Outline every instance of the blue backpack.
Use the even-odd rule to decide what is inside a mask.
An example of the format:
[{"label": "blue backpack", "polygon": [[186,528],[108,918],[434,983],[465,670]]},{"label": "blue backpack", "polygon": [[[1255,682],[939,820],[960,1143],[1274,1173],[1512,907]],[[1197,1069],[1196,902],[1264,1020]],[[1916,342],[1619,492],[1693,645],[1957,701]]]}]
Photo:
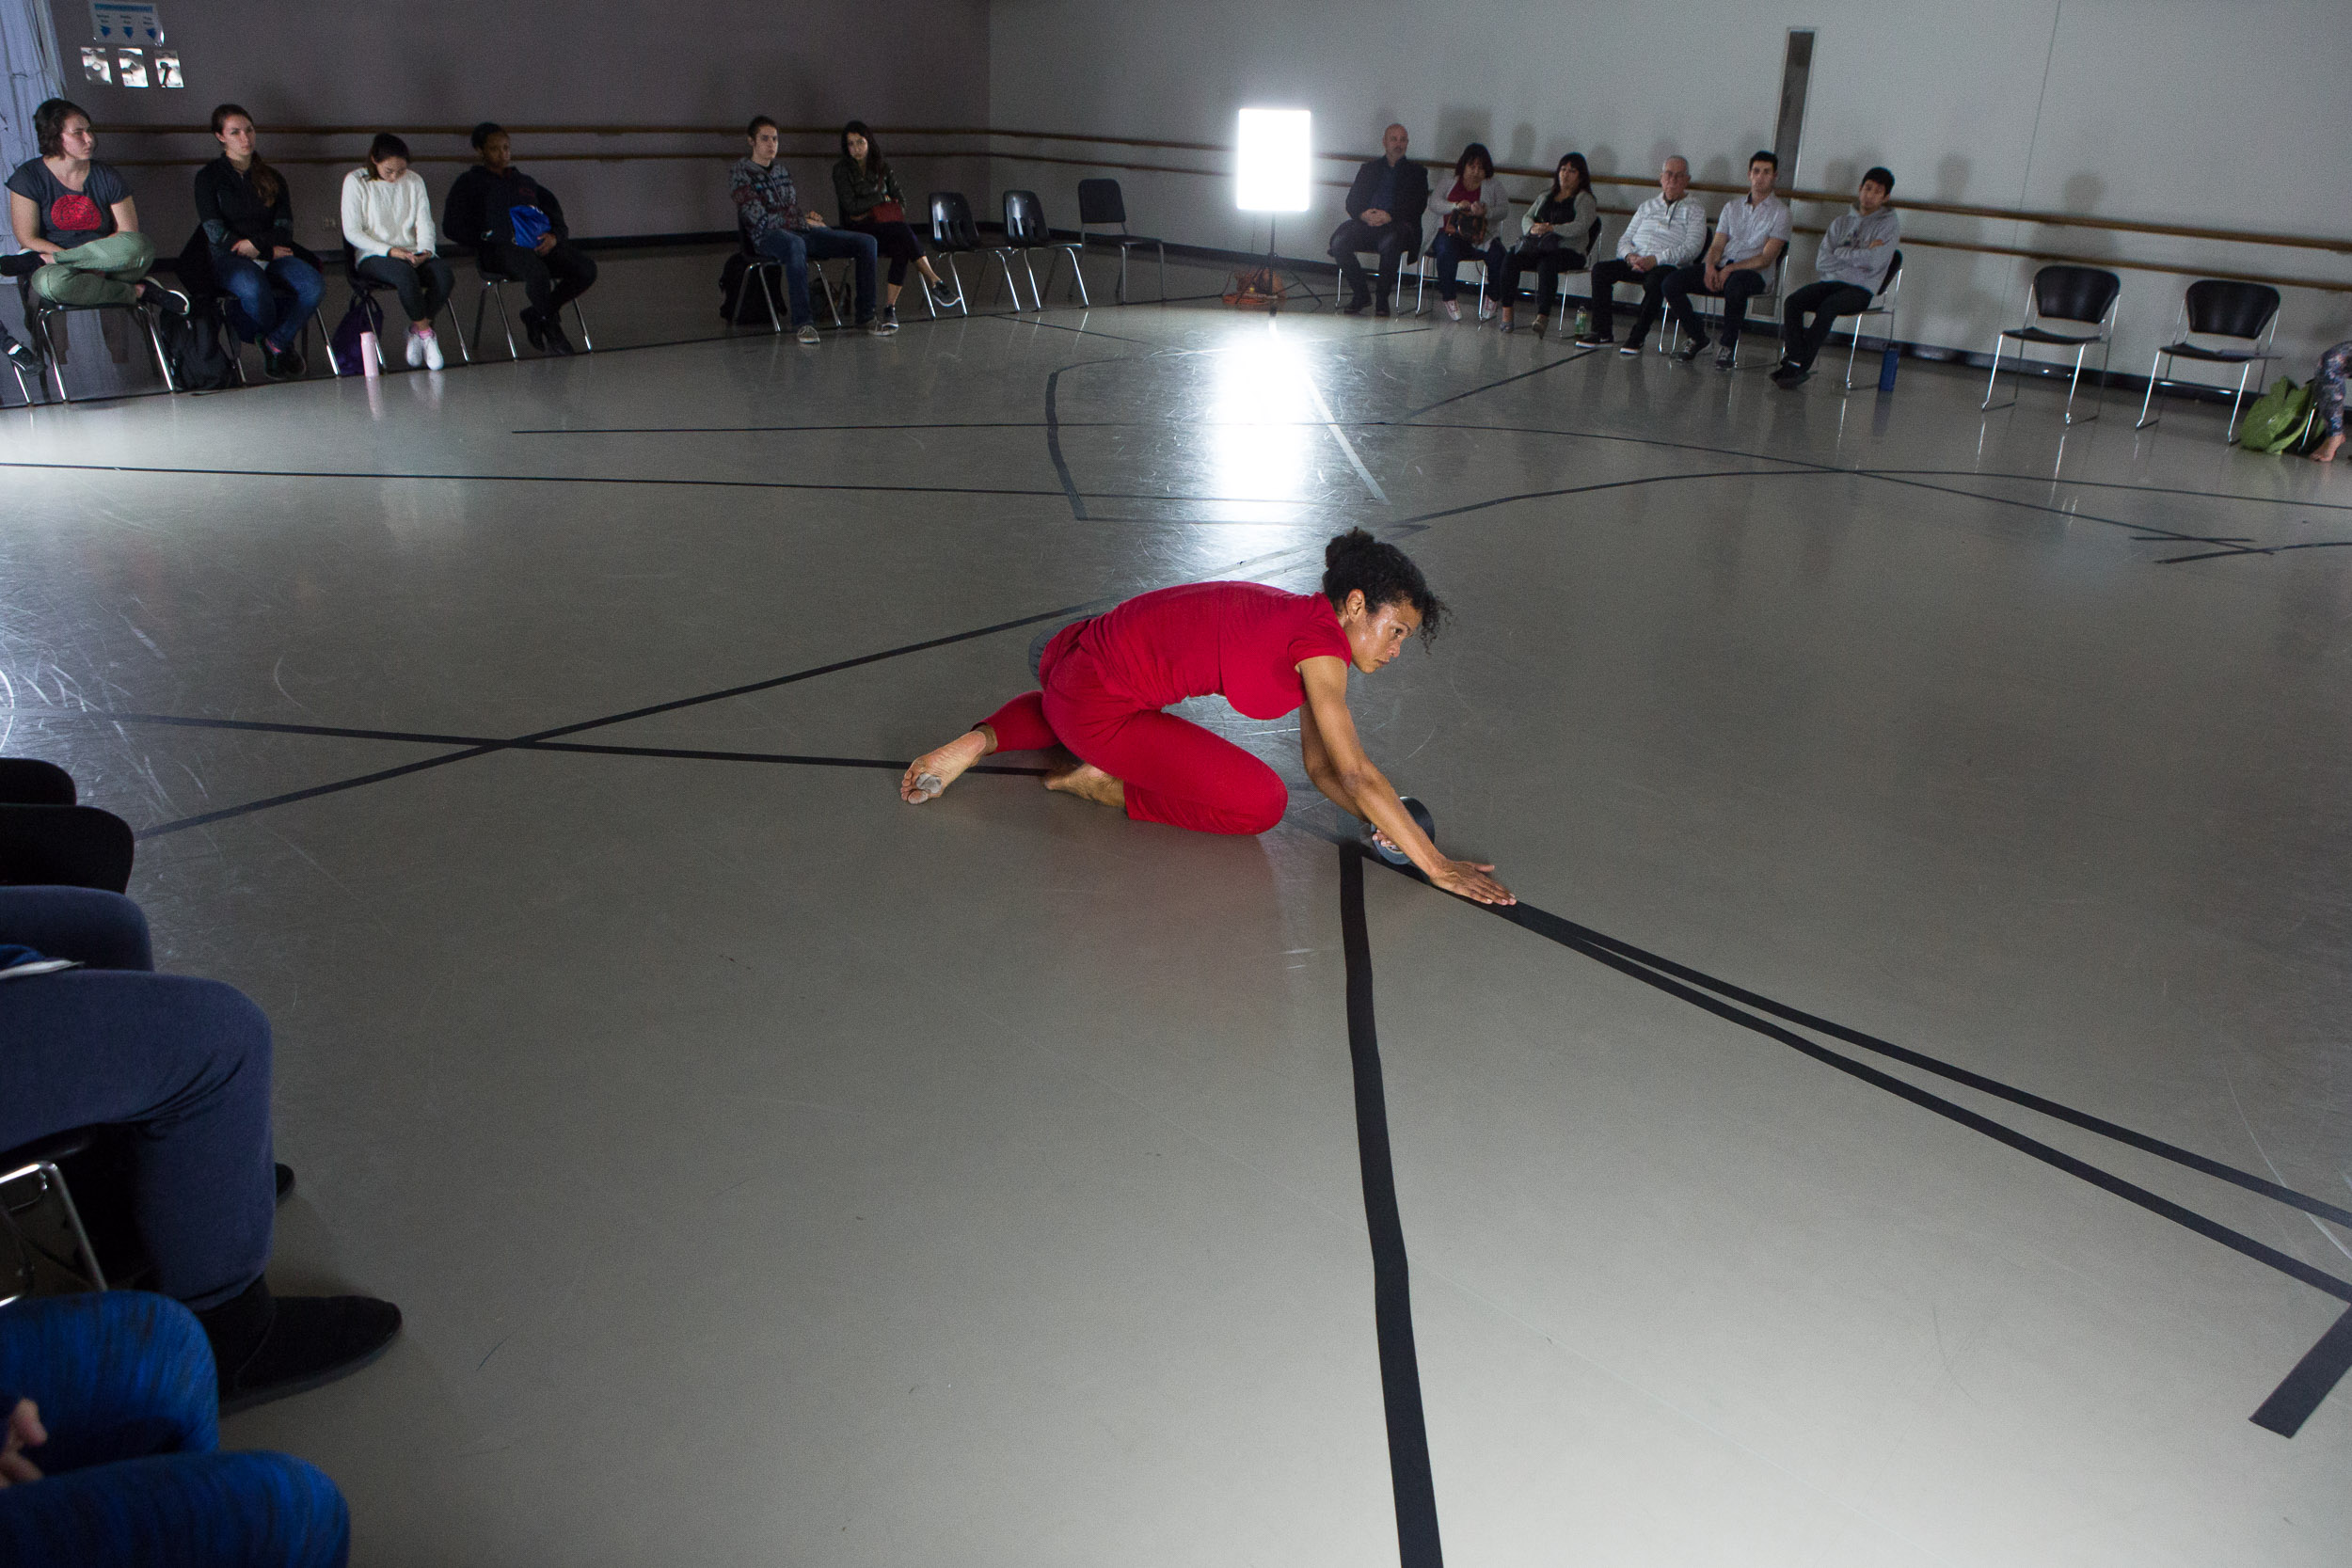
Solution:
[{"label": "blue backpack", "polygon": [[535,205],[516,205],[509,209],[514,244],[519,248],[532,249],[539,240],[551,231],[551,223],[547,214]]}]

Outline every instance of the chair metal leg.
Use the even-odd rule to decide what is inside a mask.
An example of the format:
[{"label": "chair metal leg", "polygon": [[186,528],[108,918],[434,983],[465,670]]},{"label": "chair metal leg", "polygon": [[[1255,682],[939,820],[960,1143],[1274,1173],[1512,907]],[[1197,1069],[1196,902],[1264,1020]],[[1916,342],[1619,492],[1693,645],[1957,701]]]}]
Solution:
[{"label": "chair metal leg", "polygon": [[157,328],[154,312],[144,306],[134,306],[133,309],[146,328],[148,340],[154,354],[157,365],[167,392],[177,394],[179,390]]},{"label": "chair metal leg", "polygon": [[[1087,288],[1082,268],[1079,264],[1080,251],[1076,245],[1064,245],[1057,248],[1070,254],[1073,259],[1073,284],[1083,306],[1091,307],[1090,295]],[[1123,269],[1125,252],[1122,246],[1121,254]]]},{"label": "chair metal leg", "polygon": [[442,309],[449,317],[453,336],[459,344],[461,365],[470,365],[471,354],[467,342],[462,322],[455,309],[453,296],[444,298]]},{"label": "chair metal leg", "polygon": [[[2072,407],[2083,363],[2087,356],[2089,341],[2078,346],[2076,362],[2070,382],[2069,392],[2063,420],[2068,425],[2095,421],[2101,415],[2095,411],[2078,421],[2072,413]],[[2110,348],[2103,348],[2103,363],[2098,390],[2094,403],[2094,410],[2102,406]]]},{"label": "chair metal leg", "polygon": [[[57,1164],[43,1160],[0,1174],[0,1190],[29,1178],[40,1181],[41,1190],[27,1202],[8,1205],[9,1212],[21,1212],[54,1196],[74,1243],[79,1261],[87,1271],[81,1281],[103,1294],[107,1289],[103,1271]],[[19,1298],[12,1295],[0,1299],[0,1306]]]},{"label": "chair metal leg", "polygon": [[2234,426],[2241,411],[2251,372],[2256,362],[2249,359],[2242,369],[2239,386],[2233,397],[2231,410],[2225,431],[2225,447],[2233,441]]},{"label": "chair metal leg", "polygon": [[[1034,309],[1041,313],[1045,309],[1034,271],[1032,259],[1028,249],[1024,249],[1021,253],[1024,271],[1028,277]],[[1049,278],[1051,275],[1052,263],[1049,260]]]},{"label": "chair metal leg", "polygon": [[1154,241],[1158,254],[1159,303],[1166,304],[1168,300],[1165,268],[1166,264],[1165,246],[1164,243]]},{"label": "chair metal leg", "polygon": [[42,341],[42,347],[57,391],[58,401],[62,404],[70,404],[72,400],[66,387],[61,360],[56,351],[55,337],[50,328],[50,320],[56,312],[54,308],[39,310],[37,323]]},{"label": "chair metal leg", "polygon": [[2160,413],[2152,419],[2149,414],[2157,384],[2157,372],[2164,356],[2164,350],[2159,348],[2153,356],[2146,392],[2143,398],[2143,406],[2134,427],[2137,430],[2147,428],[2160,420]]},{"label": "chair metal leg", "polygon": [[[1996,337],[1995,349],[1992,363],[1985,400],[1980,405],[1980,411],[1994,411],[1996,406],[1992,401],[2000,363],[2005,338]],[[2016,400],[2012,397],[2009,404],[2000,404],[1999,407],[2012,406]]]},{"label": "chair metal leg", "polygon": [[971,313],[967,293],[961,278],[960,269],[951,252],[943,257],[946,261],[950,277],[955,286],[958,305],[965,317],[969,317]]},{"label": "chair metal leg", "polygon": [[582,349],[586,352],[594,352],[593,341],[583,313],[580,309],[578,297],[576,295],[570,303],[574,313],[576,325],[580,327]]}]

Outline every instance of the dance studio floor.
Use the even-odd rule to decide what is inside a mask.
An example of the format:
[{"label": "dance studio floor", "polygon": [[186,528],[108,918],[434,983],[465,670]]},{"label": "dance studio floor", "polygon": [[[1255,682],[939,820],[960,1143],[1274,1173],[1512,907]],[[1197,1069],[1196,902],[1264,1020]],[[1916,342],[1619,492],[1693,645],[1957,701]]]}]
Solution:
[{"label": "dance studio floor", "polygon": [[[235,982],[277,1025],[278,1154],[300,1171],[272,1277],[397,1299],[406,1333],[367,1373],[229,1422],[225,1439],[309,1456],[351,1496],[360,1565],[1028,1568],[1393,1563],[1504,1565],[2335,1565],[2352,1535],[2352,476],[2225,449],[2217,406],[2181,402],[2139,434],[2126,394],[2070,431],[2048,383],[1983,416],[1981,372],[1906,362],[1896,392],[1772,388],[1764,341],[1736,375],[1422,320],[1240,316],[1209,301],[912,322],[895,341],[716,338],[707,255],[614,259],[590,305],[606,352],[561,360],[0,415],[0,750],[57,759],[144,834],[134,881],[167,967]],[[896,800],[897,768],[1023,688],[1038,634],[1141,590],[1227,575],[1309,589],[1327,534],[1359,521],[1411,551],[1459,620],[1350,696],[1375,759],[1527,902],[1510,920],[1353,858],[1347,822],[1305,784],[1293,728],[1199,706],[1293,782],[1291,816],[1261,840],[1186,836],[988,774],[917,810]]]}]

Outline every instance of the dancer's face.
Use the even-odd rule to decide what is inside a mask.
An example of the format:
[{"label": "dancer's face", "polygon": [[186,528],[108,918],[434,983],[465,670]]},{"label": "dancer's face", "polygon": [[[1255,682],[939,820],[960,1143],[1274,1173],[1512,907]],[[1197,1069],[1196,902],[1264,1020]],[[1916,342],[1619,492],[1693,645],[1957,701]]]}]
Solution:
[{"label": "dancer's face", "polygon": [[1372,609],[1360,590],[1351,592],[1339,618],[1349,641],[1353,665],[1362,673],[1375,673],[1401,654],[1405,642],[1419,631],[1423,617],[1408,603],[1397,602]]}]

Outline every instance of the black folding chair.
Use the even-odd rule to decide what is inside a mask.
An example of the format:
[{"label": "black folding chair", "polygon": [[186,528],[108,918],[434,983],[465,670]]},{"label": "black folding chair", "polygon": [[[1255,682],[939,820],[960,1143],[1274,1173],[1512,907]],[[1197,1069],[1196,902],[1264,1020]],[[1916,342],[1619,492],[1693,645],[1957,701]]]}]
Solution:
[{"label": "black folding chair", "polygon": [[[1120,183],[1114,179],[1097,178],[1079,181],[1080,246],[1098,240],[1117,245],[1120,268],[1115,301],[1122,305],[1127,302],[1128,256],[1131,249],[1151,246],[1157,252],[1161,304],[1167,301],[1165,242],[1158,239],[1133,235],[1127,230],[1127,217]],[[1116,227],[1116,232],[1094,233],[1095,229]]]},{"label": "black folding chair", "polygon": [[[2181,384],[2169,377],[2159,383],[2158,367],[2170,371],[2176,358],[2222,367],[2238,366],[2241,372],[2225,431],[2225,445],[2232,439],[2251,374],[2258,366],[2280,357],[2272,351],[2281,295],[2273,287],[2236,280],[2201,279],[2189,284],[2174,325],[2173,341],[2155,351],[2142,409],[2135,429],[2147,428],[2161,419],[2150,411],[2157,386]],[[2197,337],[2228,339],[2242,346],[2217,346],[2190,341]]]},{"label": "black folding chair", "polygon": [[1011,268],[1011,259],[1018,255],[1030,284],[1034,309],[1043,311],[1042,296],[1029,257],[1038,248],[1052,251],[1046,282],[1051,283],[1062,254],[1072,258],[1074,288],[1082,304],[1090,305],[1081,268],[1082,247],[1076,243],[1055,239],[1038,196],[1029,190],[1007,191],[1003,202],[1005,243],[993,251],[1004,266],[1004,285],[1010,286],[1017,312],[1021,308],[1018,287]]},{"label": "black folding chair", "polygon": [[[2042,267],[2034,277],[2026,322],[2019,328],[2002,330],[1996,341],[1983,412],[2015,405],[2015,398],[1997,406],[1993,400],[2004,342],[2015,342],[2021,362],[2027,344],[2075,349],[2064,418],[2072,425],[2072,404],[2089,346],[2096,343],[2104,348],[2097,403],[2102,404],[2122,281],[2116,273],[2088,267],[2059,264]],[[2080,330],[2054,332],[2039,324],[2044,321],[2061,322]],[[2096,411],[2082,422],[2097,420]]]},{"label": "black folding chair", "polygon": [[960,192],[937,191],[929,194],[930,243],[934,254],[946,261],[950,277],[956,285],[957,304],[967,317],[970,313],[967,292],[955,262],[957,254],[975,253],[983,249],[969,203]]}]

